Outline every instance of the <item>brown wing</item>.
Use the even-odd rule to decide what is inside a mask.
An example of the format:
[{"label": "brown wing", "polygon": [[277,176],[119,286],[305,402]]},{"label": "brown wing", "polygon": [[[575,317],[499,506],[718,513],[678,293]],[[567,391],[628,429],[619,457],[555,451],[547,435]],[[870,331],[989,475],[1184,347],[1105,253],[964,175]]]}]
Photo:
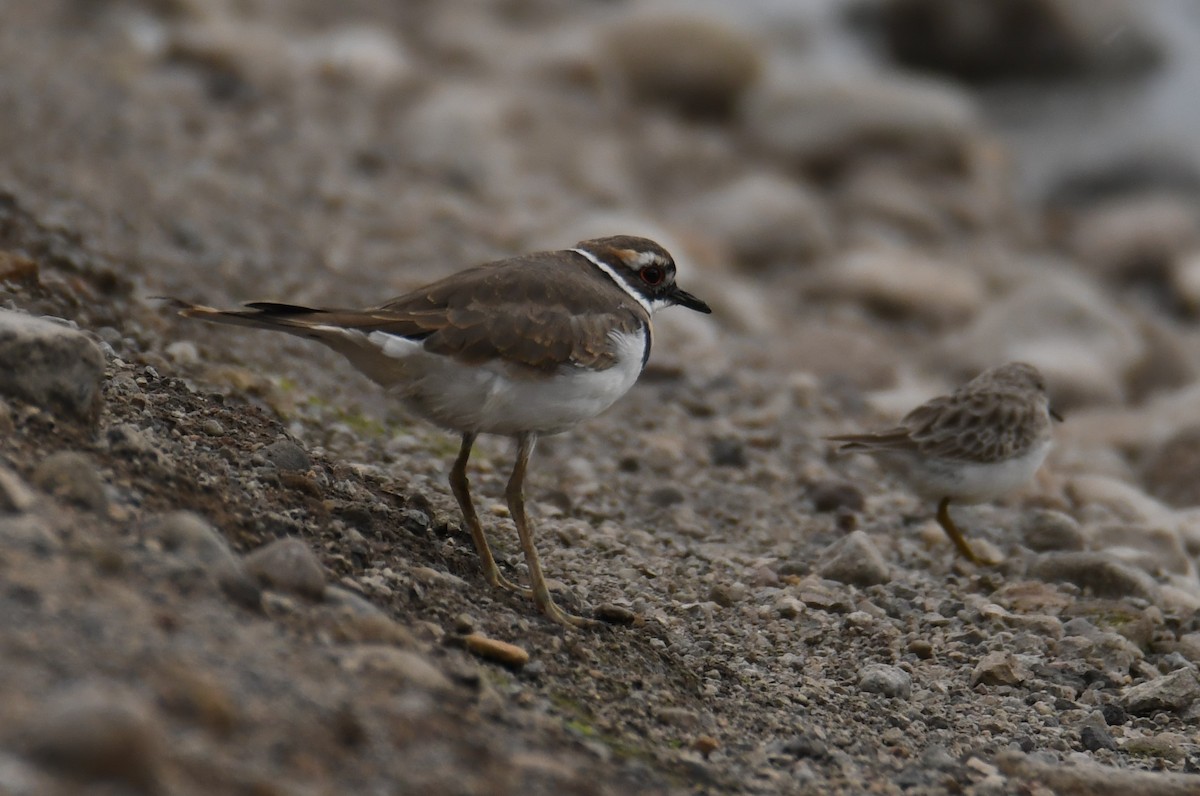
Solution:
[{"label": "brown wing", "polygon": [[332,345],[344,331],[381,332],[423,342],[426,349],[473,365],[497,359],[539,370],[553,370],[568,363],[602,370],[617,363],[609,335],[611,331],[633,332],[648,321],[644,309],[609,279],[597,280],[594,267],[581,256],[546,251],[469,269],[367,310],[316,309],[293,305],[262,302],[248,304],[246,310],[224,311],[173,301],[183,315],[224,323],[269,328],[318,339]]},{"label": "brown wing", "polygon": [[[1007,459],[1028,449],[1037,439],[1048,421],[1042,408],[1031,404],[1021,396],[1003,391],[964,389],[951,396],[933,401],[918,408],[903,421],[921,454],[936,458],[977,462],[992,462]],[[939,400],[941,405],[930,406]]]},{"label": "brown wing", "polygon": [[1049,420],[1045,402],[1030,402],[1027,384],[996,378],[998,371],[988,371],[969,382],[951,395],[937,397],[921,405],[905,416],[897,428],[874,434],[846,435],[830,439],[847,443],[841,449],[866,451],[911,450],[930,458],[977,462],[993,462],[1008,459],[1027,450],[1042,437]]},{"label": "brown wing", "polygon": [[603,369],[617,363],[609,333],[613,331],[634,332],[647,322],[645,310],[609,279],[597,279],[596,268],[579,255],[545,251],[471,269],[390,301],[371,311],[371,329],[424,341],[427,350],[473,364],[499,359],[539,370],[552,370],[567,364]]}]

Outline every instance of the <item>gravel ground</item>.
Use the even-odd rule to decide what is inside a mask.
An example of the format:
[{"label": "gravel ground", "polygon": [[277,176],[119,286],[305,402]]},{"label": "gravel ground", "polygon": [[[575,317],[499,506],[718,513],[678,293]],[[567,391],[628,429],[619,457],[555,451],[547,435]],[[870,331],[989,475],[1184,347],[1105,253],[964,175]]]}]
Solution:
[{"label": "gravel ground", "polygon": [[[0,549],[0,793],[336,794],[908,793],[913,794],[1195,793],[1200,787],[1200,514],[1200,397],[1200,182],[1117,154],[1032,199],[1013,187],[1022,152],[1005,148],[979,98],[946,79],[900,73],[912,19],[933,2],[859,3],[849,20],[820,2],[799,10],[754,3],[737,19],[716,3],[635,6],[546,0],[489,3],[13,1],[0,39]],[[650,365],[638,385],[607,414],[540,445],[527,483],[544,563],[562,607],[603,617],[609,627],[580,633],[546,622],[519,596],[487,589],[445,480],[458,441],[405,415],[337,358],[299,341],[176,320],[149,297],[166,293],[215,304],[266,297],[330,304],[369,303],[477,261],[615,232],[654,236],[680,259],[682,285],[714,305],[713,317],[663,312]],[[927,506],[865,457],[835,457],[823,436],[884,423],[982,368],[1016,357],[1036,362],[1068,419],[1036,484],[998,504],[954,509],[973,544],[1001,563],[984,569],[957,560]],[[1129,43],[1096,54],[1086,29],[1057,31],[1079,56],[1067,66],[1097,84],[1162,67],[1161,43],[1126,5]],[[482,439],[471,476],[502,570],[520,578],[523,561],[502,501],[511,443]],[[957,79],[1061,76],[1062,64],[961,63],[948,48],[931,68]]]}]

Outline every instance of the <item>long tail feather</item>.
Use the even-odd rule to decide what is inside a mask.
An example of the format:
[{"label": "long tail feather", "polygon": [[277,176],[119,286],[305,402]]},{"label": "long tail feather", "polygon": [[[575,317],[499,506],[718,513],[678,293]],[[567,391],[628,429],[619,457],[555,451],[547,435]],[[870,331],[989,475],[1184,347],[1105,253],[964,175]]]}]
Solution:
[{"label": "long tail feather", "polygon": [[170,297],[161,297],[167,306],[175,310],[183,317],[195,318],[216,323],[277,330],[301,335],[314,324],[323,311],[297,305],[268,302],[256,302],[245,305],[246,309],[232,310],[223,310]]}]

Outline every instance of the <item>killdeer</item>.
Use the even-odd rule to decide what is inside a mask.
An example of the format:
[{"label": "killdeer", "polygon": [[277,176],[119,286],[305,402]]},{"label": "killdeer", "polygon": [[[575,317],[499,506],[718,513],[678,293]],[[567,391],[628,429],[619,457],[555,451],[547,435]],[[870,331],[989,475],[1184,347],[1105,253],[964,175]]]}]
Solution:
[{"label": "killdeer", "polygon": [[869,453],[908,480],[921,496],[939,501],[936,518],[961,555],[976,564],[986,563],[974,553],[947,510],[951,501],[970,504],[992,500],[1029,482],[1047,455],[1051,444],[1051,420],[1063,420],[1050,406],[1044,381],[1037,369],[1025,363],[1009,363],[981,373],[952,394],[931,399],[906,415],[898,427],[878,432],[832,436],[828,440],[844,443],[838,450]]},{"label": "killdeer", "polygon": [[[587,628],[596,621],[569,614],[554,603],[545,581],[525,507],[523,486],[529,461],[538,436],[559,433],[604,411],[634,385],[651,351],[651,315],[672,304],[709,314],[709,306],[675,284],[676,266],[668,252],[651,240],[626,235],[582,241],[571,249],[528,254],[470,268],[375,307],[361,310],[321,309],[271,302],[247,303],[242,310],[221,310],[169,298],[181,315],[214,322],[271,329],[314,339],[346,357],[357,369],[393,394],[419,416],[461,435],[461,445],[448,478],[489,584],[530,596],[543,613],[562,624]],[[471,499],[466,469],[473,444],[482,432],[516,437],[517,453],[505,493],[528,568],[530,589],[517,586],[500,572]]]}]

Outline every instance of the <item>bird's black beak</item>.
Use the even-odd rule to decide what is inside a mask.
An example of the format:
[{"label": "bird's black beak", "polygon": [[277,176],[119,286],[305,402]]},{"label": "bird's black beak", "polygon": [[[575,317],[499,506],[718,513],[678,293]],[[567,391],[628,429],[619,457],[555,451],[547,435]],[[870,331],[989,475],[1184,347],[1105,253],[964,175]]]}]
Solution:
[{"label": "bird's black beak", "polygon": [[670,299],[676,304],[701,313],[707,314],[711,314],[712,310],[707,303],[676,286],[669,295]]},{"label": "bird's black beak", "polygon": [[1048,413],[1052,419],[1058,422],[1064,422],[1064,417],[1052,408],[1048,408]]}]

